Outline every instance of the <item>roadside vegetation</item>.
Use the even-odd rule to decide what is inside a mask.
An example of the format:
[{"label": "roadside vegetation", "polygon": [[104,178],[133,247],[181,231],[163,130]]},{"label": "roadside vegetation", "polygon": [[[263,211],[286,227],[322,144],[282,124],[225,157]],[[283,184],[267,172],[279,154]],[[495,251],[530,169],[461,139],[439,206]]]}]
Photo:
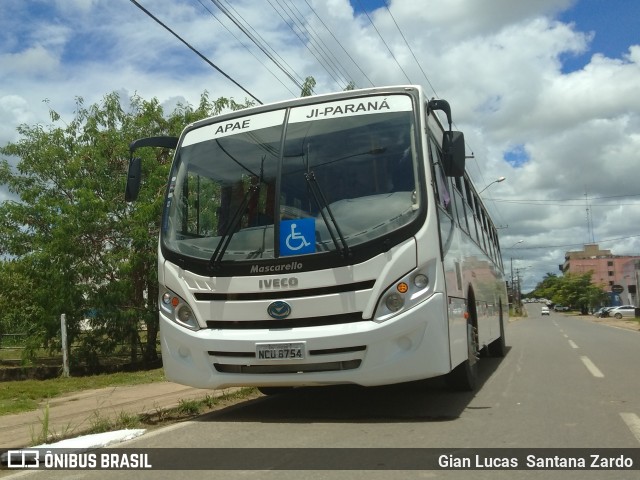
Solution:
[{"label": "roadside vegetation", "polygon": [[212,115],[246,107],[251,102],[239,103],[224,97],[213,100],[204,92],[198,106],[179,104],[168,114],[157,99],[145,100],[137,95],[123,99],[116,93],[107,94],[100,103],[88,106],[78,97],[73,118],[65,118],[50,108],[50,124],[19,125],[17,141],[0,147],[0,186],[11,195],[0,206],[0,335],[25,333],[27,340],[21,359],[28,364],[41,349],[60,353],[60,317],[66,314],[68,342],[76,347],[73,361],[96,368],[102,359],[125,346],[131,364],[157,361],[158,316],[157,311],[157,243],[164,192],[173,153],[167,149],[141,149],[145,182],[139,202],[133,207],[125,202],[124,195],[129,159],[129,143],[138,138],[162,135],[177,136],[187,124]]},{"label": "roadside vegetation", "polygon": [[40,408],[46,401],[61,395],[84,390],[118,386],[144,384],[165,381],[163,369],[153,369],[155,370],[132,372],[123,372],[111,374],[76,377],[59,378],[44,380],[27,380],[2,382],[0,390],[0,415],[4,415],[36,410]]},{"label": "roadside vegetation", "polygon": [[165,377],[161,368],[145,372],[123,373],[72,378],[60,378],[48,380],[31,380],[12,382],[4,382],[0,395],[0,415],[4,415],[37,410],[39,414],[39,420],[30,430],[31,444],[35,445],[54,442],[83,435],[101,433],[124,429],[153,428],[186,420],[208,412],[223,408],[259,394],[255,388],[243,388],[226,391],[219,395],[206,395],[201,398],[180,400],[177,406],[170,408],[158,408],[154,410],[140,413],[121,411],[115,414],[105,414],[100,408],[96,408],[89,420],[89,426],[81,429],[72,426],[53,428],[50,421],[49,400],[59,396],[89,389],[131,385],[163,381]]},{"label": "roadside vegetation", "polygon": [[253,396],[258,395],[258,390],[251,388],[245,388],[223,393],[219,396],[207,395],[199,399],[181,400],[177,406],[172,408],[159,408],[151,412],[138,414],[122,411],[115,416],[105,416],[98,408],[93,413],[89,427],[80,431],[74,429],[54,431],[50,428],[48,406],[44,406],[38,427],[31,432],[32,444],[50,443],[78,436],[79,434],[88,435],[124,429],[147,429],[159,427],[190,419],[202,414],[229,406]]},{"label": "roadside vegetation", "polygon": [[71,427],[54,430],[50,423],[49,401],[57,397],[86,390],[120,386],[146,384],[165,380],[162,368],[153,370],[77,377],[59,378],[44,380],[30,380],[3,382],[0,391],[0,416],[30,411],[39,411],[39,421],[31,430],[32,445],[54,442],[82,434],[93,434],[123,429],[152,428],[190,419],[199,415],[225,407],[259,394],[255,388],[232,389],[220,395],[206,395],[201,398],[181,400],[177,406],[170,408],[160,408],[144,413],[134,413],[122,411],[114,415],[107,415],[97,407],[89,421],[89,426],[81,431]]},{"label": "roadside vegetation", "polygon": [[[169,102],[169,109],[157,99],[146,100],[137,94],[125,99],[116,92],[106,94],[100,102],[88,106],[77,96],[73,118],[64,118],[49,105],[50,124],[18,125],[16,141],[0,146],[0,186],[10,194],[0,206],[0,345],[10,335],[24,335],[28,339],[21,352],[23,364],[34,363],[41,350],[60,353],[60,317],[66,315],[69,346],[73,344],[76,354],[71,360],[83,366],[98,367],[103,359],[115,353],[128,355],[130,364],[151,364],[158,360],[157,267],[157,242],[164,195],[173,155],[171,149],[140,149],[144,179],[138,202],[133,206],[125,203],[125,187],[129,162],[129,144],[135,139],[154,136],[178,136],[186,125],[208,117],[246,108],[256,103],[248,99],[241,101],[224,97],[213,98],[204,90],[197,105]],[[312,95],[316,80],[307,76],[300,96]],[[351,82],[345,90],[355,88]]]},{"label": "roadside vegetation", "polygon": [[558,276],[554,274],[547,273],[543,280],[539,283],[533,291],[525,296],[529,298],[545,298],[550,300],[555,304],[570,306],[571,309],[576,310],[583,314],[587,314],[602,306],[607,305],[608,299],[608,295],[605,289],[605,285],[597,285],[592,282],[593,271],[582,274],[576,274],[568,273],[562,276]]}]

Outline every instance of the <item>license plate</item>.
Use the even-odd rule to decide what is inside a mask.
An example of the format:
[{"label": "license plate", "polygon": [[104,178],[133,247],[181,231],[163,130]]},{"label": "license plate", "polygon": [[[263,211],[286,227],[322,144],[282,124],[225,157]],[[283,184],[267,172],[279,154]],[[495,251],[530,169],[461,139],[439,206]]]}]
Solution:
[{"label": "license plate", "polygon": [[259,360],[301,360],[305,358],[305,343],[276,343],[274,344],[256,344],[256,358]]}]

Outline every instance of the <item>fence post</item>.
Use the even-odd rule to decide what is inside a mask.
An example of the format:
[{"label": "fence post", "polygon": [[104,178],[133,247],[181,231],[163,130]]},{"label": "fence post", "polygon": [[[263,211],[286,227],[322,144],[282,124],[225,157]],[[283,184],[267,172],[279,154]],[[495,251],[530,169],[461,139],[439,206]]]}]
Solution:
[{"label": "fence post", "polygon": [[67,337],[66,318],[66,314],[61,314],[61,333],[63,365],[63,377],[69,377],[69,369],[68,346]]}]

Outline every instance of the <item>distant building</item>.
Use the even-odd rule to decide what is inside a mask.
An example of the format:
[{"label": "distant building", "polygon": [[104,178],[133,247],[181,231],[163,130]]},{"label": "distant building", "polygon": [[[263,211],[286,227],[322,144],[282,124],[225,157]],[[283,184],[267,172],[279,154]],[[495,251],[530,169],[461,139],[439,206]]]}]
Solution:
[{"label": "distant building", "polygon": [[592,283],[602,287],[605,291],[611,294],[612,305],[625,304],[639,306],[637,293],[640,274],[640,256],[622,256],[612,254],[610,250],[601,250],[597,244],[586,244],[584,250],[565,252],[565,262],[559,268],[563,274],[570,273],[583,274],[593,270]]}]

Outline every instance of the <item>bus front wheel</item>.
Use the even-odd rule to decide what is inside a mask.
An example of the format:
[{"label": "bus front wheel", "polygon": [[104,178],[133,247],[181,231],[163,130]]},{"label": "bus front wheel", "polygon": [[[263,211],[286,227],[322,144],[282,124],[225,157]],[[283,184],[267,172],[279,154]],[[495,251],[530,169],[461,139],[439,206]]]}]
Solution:
[{"label": "bus front wheel", "polygon": [[467,336],[468,358],[449,373],[447,377],[447,381],[452,388],[462,391],[472,391],[476,388],[478,376],[478,364],[479,354],[477,328],[469,321],[467,324]]}]

